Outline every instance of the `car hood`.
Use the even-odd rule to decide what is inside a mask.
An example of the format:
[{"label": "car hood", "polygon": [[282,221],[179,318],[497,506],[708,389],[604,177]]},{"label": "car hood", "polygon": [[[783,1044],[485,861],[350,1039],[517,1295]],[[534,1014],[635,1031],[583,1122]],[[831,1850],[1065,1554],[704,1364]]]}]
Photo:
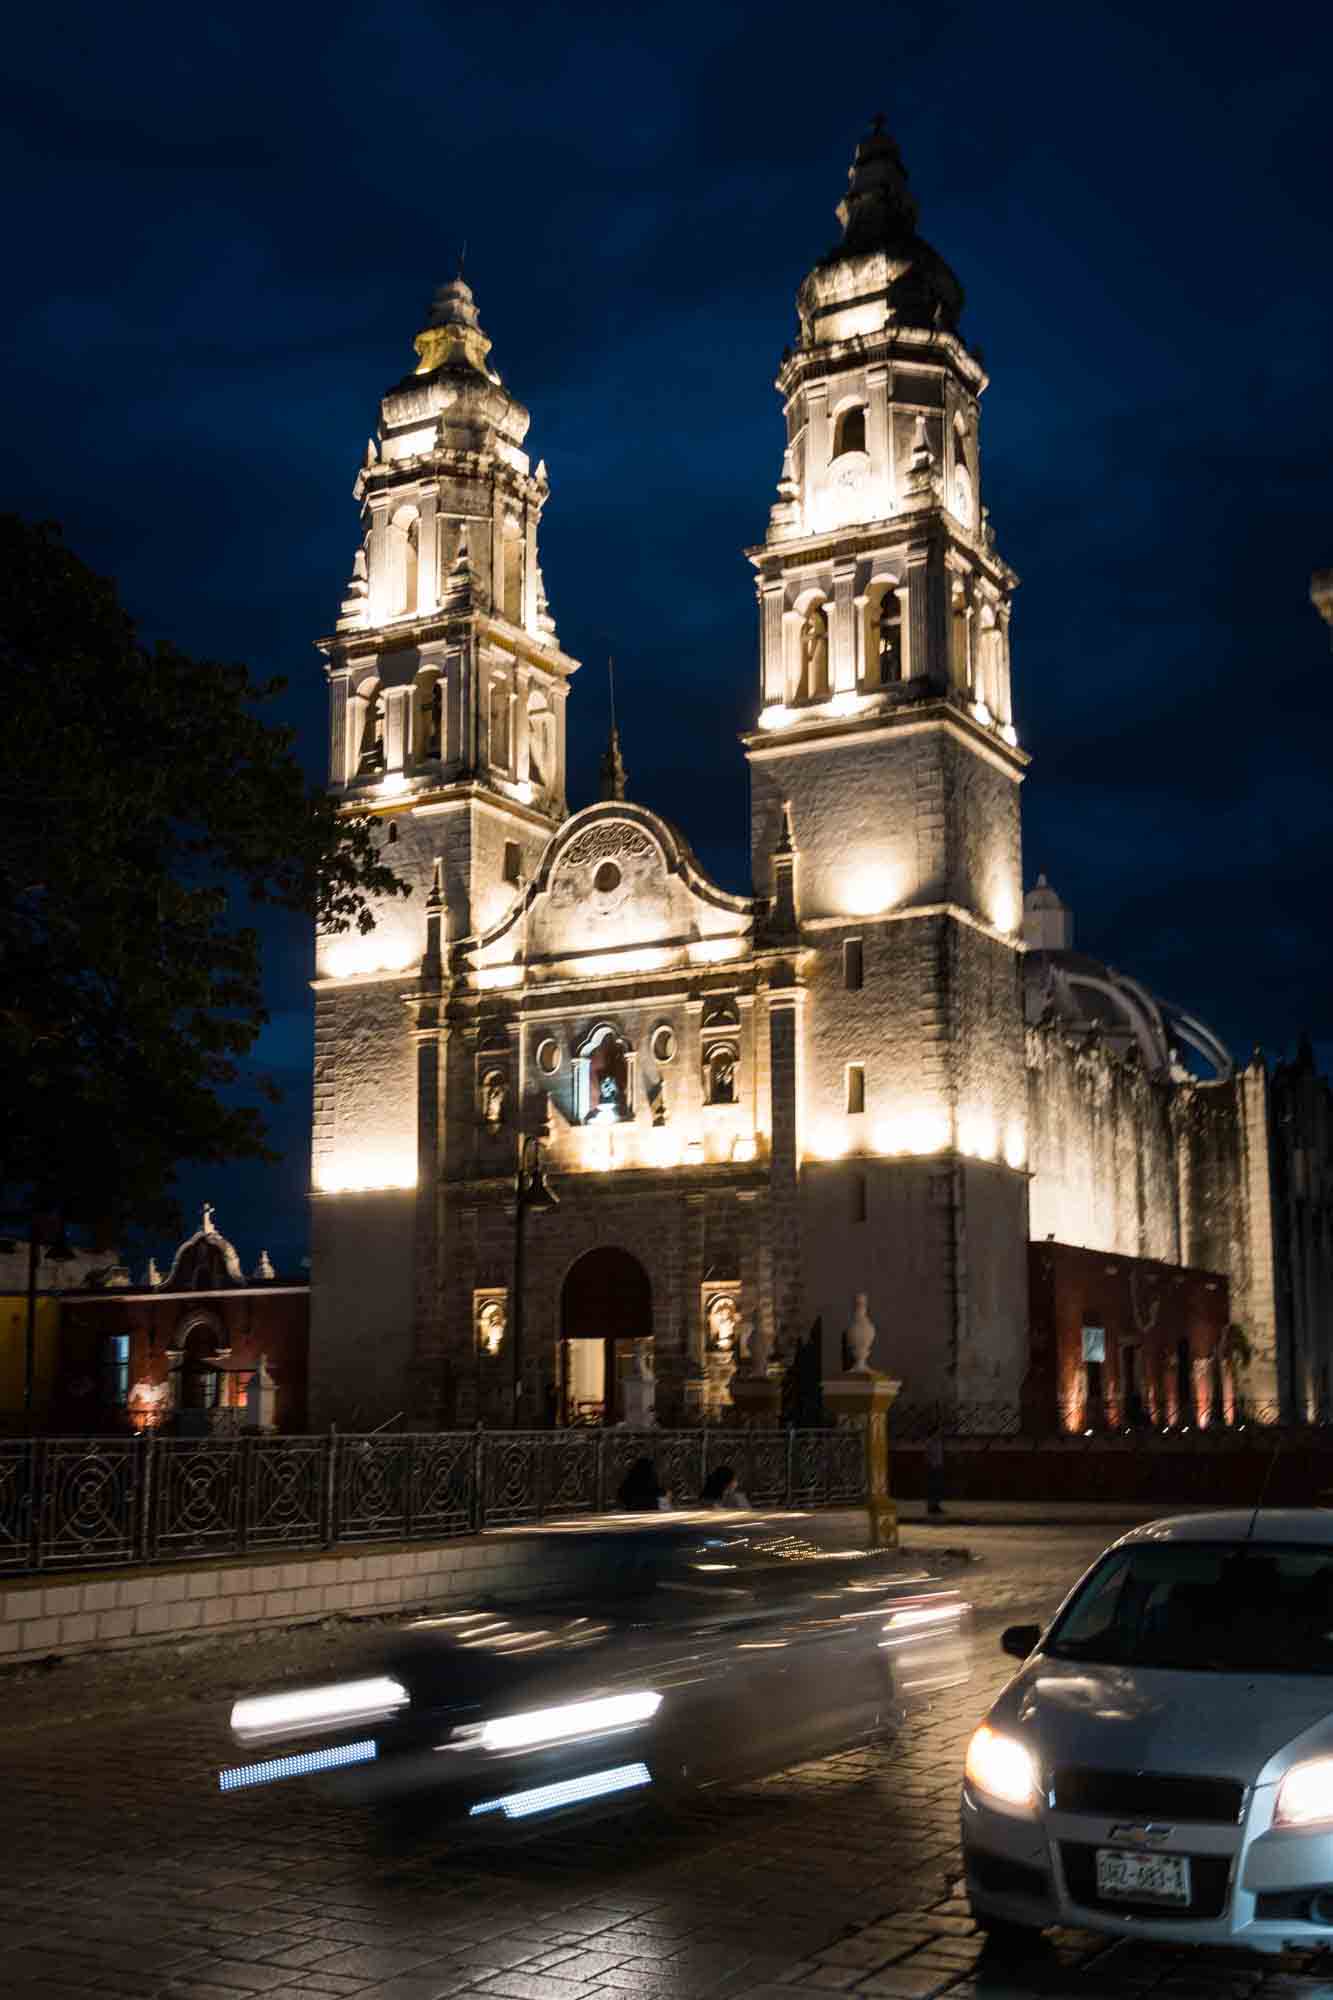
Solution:
[{"label": "car hood", "polygon": [[1039,1655],[1015,1678],[991,1712],[993,1726],[1013,1729],[1036,1747],[1046,1772],[1064,1766],[1225,1776],[1250,1784],[1280,1775],[1294,1751],[1304,1756],[1333,1750],[1333,1679],[1126,1668],[1055,1660]]}]

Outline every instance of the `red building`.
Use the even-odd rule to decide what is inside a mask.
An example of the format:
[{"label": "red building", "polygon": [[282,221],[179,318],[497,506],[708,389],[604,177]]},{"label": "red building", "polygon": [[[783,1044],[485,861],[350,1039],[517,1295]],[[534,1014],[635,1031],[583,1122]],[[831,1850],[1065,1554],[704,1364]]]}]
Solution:
[{"label": "red building", "polygon": [[51,1429],[90,1434],[126,1428],[171,1430],[188,1434],[236,1428],[299,1431],[305,1426],[309,1333],[309,1279],[277,1276],[264,1252],[248,1277],[234,1247],[214,1226],[212,1209],[205,1207],[202,1228],[180,1245],[164,1278],[150,1260],[147,1283],[135,1288],[123,1266],[112,1266],[61,1297],[60,1361],[50,1416]]},{"label": "red building", "polygon": [[1139,1426],[1201,1428],[1236,1419],[1235,1383],[1229,1346],[1230,1302],[1228,1281],[1224,1274],[1045,1241],[1030,1244],[1030,1367],[1025,1389],[1025,1415],[1038,1429],[1057,1428],[1070,1432]]}]

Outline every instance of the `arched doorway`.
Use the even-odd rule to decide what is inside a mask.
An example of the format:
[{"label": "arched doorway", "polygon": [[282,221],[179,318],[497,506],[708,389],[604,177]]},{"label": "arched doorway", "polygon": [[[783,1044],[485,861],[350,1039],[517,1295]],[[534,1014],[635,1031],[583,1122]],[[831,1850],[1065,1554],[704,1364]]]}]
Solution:
[{"label": "arched doorway", "polygon": [[221,1376],[212,1358],[220,1345],[215,1330],[208,1322],[197,1322],[189,1330],[184,1340],[179,1379],[179,1406],[182,1410],[198,1412],[212,1409],[217,1406]]},{"label": "arched doorway", "polygon": [[577,1259],[566,1275],[561,1295],[562,1413],[565,1423],[616,1421],[624,1413],[620,1382],[636,1341],[653,1337],[651,1283],[640,1261],[624,1249],[609,1246],[589,1251]]}]

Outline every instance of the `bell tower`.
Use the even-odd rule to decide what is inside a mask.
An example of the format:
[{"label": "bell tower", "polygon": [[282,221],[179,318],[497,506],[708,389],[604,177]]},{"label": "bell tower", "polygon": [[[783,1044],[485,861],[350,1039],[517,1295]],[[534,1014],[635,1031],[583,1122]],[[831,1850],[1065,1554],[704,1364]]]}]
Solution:
[{"label": "bell tower", "polygon": [[379,433],[369,444],[355,485],[363,535],[334,636],[324,641],[331,694],[330,781],[336,795],[380,812],[409,808],[414,834],[424,814],[433,821],[422,861],[441,861],[448,936],[464,937],[497,922],[555,826],[565,817],[565,699],[575,664],[558,647],[538,559],[538,527],[549,489],[544,461],[533,470],[523,446],[531,418],[494,370],[471,290],[461,276],[438,289],[426,325],[414,340],[418,366],[381,399]]},{"label": "bell tower", "polygon": [[838,214],[842,239],[810,272],[797,294],[798,333],[777,374],[787,430],[778,496],[763,545],[752,550],[760,612],[761,712],[746,745],[752,776],[752,849],[757,892],[772,899],[771,951],[783,1009],[797,1018],[788,1118],[774,1108],[775,1170],[779,1130],[790,1131],[790,1179],[799,1203],[805,1321],[822,1317],[826,1342],[849,1322],[854,1291],[868,1290],[881,1337],[876,1364],[904,1378],[904,1397],[1017,1402],[1026,1351],[1026,1089],[1021,992],[1020,752],[1010,701],[1009,606],[1017,579],[997,552],[982,494],[978,407],[987,376],[959,334],[963,289],[921,234],[899,148],[878,122],[858,148]]},{"label": "bell tower", "polygon": [[549,490],[544,462],[533,468],[523,447],[531,419],[495,371],[471,290],[460,276],[440,288],[415,343],[416,368],[386,393],[355,484],[363,531],[334,633],[322,641],[330,693],[330,791],[342,809],[376,815],[388,860],[414,893],[377,908],[372,931],[318,939],[313,1154],[311,1409],[318,1422],[380,1421],[401,1409],[414,1346],[436,1310],[445,1135],[473,1106],[475,1049],[447,1023],[453,948],[504,922],[565,815],[565,700],[577,663],[559,650],[538,561],[538,529]]}]

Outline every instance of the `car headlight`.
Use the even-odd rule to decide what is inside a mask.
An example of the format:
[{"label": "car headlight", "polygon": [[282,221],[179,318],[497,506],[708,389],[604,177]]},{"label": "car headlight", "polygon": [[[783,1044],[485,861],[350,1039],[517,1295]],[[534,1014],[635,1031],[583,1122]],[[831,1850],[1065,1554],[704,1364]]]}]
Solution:
[{"label": "car headlight", "polygon": [[508,1751],[529,1748],[641,1725],[653,1719],[661,1705],[663,1695],[650,1689],[616,1696],[594,1698],[568,1704],[491,1719],[480,1727],[481,1746],[488,1751]]},{"label": "car headlight", "polygon": [[1283,1778],[1279,1787],[1274,1814],[1274,1825],[1305,1826],[1324,1821],[1333,1821],[1333,1757],[1322,1757],[1298,1763]]},{"label": "car headlight", "polygon": [[965,1776],[969,1784],[989,1798],[1014,1808],[1031,1810],[1039,1803],[1040,1793],[1037,1765],[1031,1753],[1022,1743],[983,1724],[973,1734],[966,1753]]},{"label": "car headlight", "polygon": [[233,1704],[230,1720],[233,1733],[243,1742],[258,1742],[272,1737],[318,1732],[388,1720],[409,1703],[408,1691],[393,1677],[379,1676],[361,1680],[238,1700]]}]

